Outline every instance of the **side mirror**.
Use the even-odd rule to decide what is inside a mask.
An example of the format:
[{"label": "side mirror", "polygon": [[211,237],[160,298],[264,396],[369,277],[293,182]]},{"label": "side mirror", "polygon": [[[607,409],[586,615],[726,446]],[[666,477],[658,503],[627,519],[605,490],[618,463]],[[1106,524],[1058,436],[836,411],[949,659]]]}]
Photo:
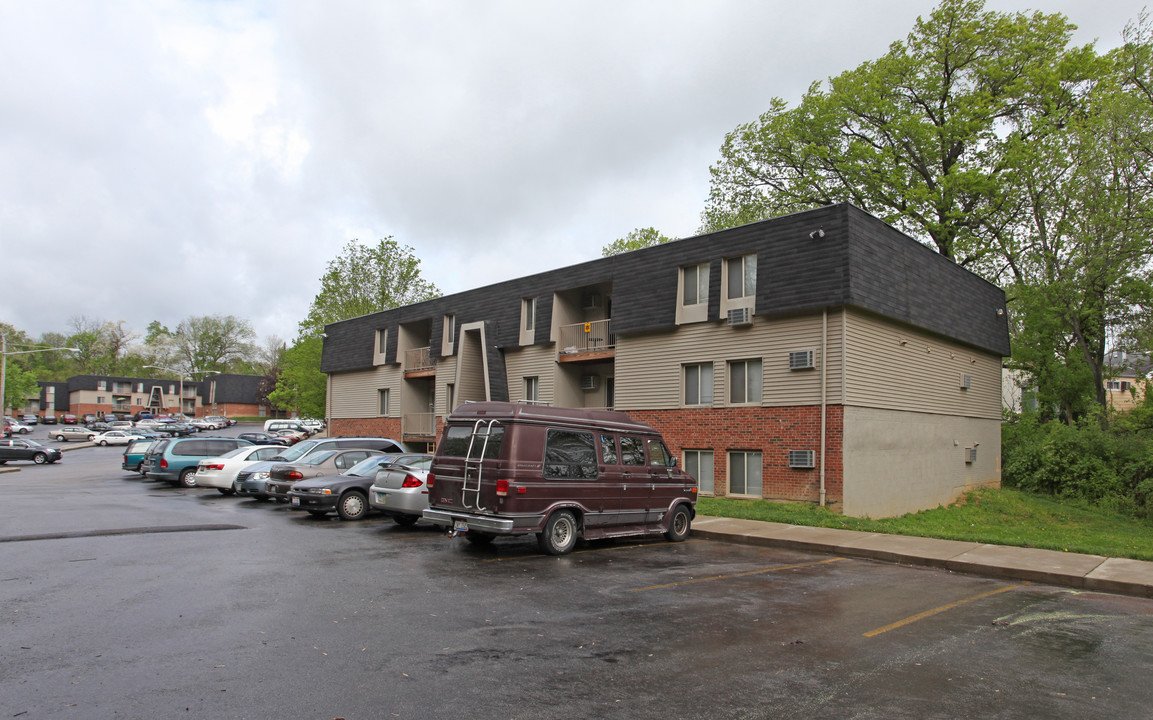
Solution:
[{"label": "side mirror", "polygon": [[670,459],[669,463],[669,467],[678,467],[678,458],[675,456],[671,456]]}]

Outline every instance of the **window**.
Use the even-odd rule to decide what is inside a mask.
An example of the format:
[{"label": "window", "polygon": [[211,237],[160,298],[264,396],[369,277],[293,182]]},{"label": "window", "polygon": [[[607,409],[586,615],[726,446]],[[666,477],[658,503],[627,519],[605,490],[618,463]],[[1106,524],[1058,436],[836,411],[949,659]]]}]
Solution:
[{"label": "window", "polygon": [[696,479],[699,492],[710,495],[714,494],[714,458],[712,450],[684,450],[684,469]]},{"label": "window", "polygon": [[618,463],[618,455],[616,445],[615,437],[611,435],[601,434],[601,459],[604,464],[609,465],[614,465]]},{"label": "window", "polygon": [[605,391],[605,401],[607,409],[613,409],[615,406],[615,378],[613,377],[606,378]]},{"label": "window", "polygon": [[445,390],[446,396],[446,413],[451,413],[455,408],[454,403],[455,387],[453,383],[448,383]]},{"label": "window", "polygon": [[597,463],[593,437],[592,433],[550,429],[547,433],[543,474],[545,478],[578,479],[597,479]]},{"label": "window", "polygon": [[99,380],[97,383],[97,391],[103,391],[107,390],[107,382],[104,380]]},{"label": "window", "polygon": [[379,409],[379,416],[386,416],[389,414],[390,394],[390,389],[378,389]]},{"label": "window", "polygon": [[643,445],[642,441],[638,438],[632,437],[620,437],[620,464],[632,466],[641,466],[645,465],[645,461]]},{"label": "window", "polygon": [[530,333],[535,331],[536,297],[532,298],[525,298],[523,301],[522,314],[524,319],[524,323],[523,327],[524,331]]},{"label": "window", "polygon": [[524,377],[524,400],[527,402],[539,402],[539,378],[534,376],[533,377]]},{"label": "window", "polygon": [[711,363],[693,364],[684,366],[684,405],[711,405],[713,401],[713,367]]},{"label": "window", "polygon": [[484,435],[478,435],[473,442],[473,429],[472,425],[452,425],[448,427],[439,449],[442,455],[452,457],[466,457],[472,442],[473,457],[479,457],[483,447],[484,459],[499,458],[504,432],[504,427],[493,424],[486,440]]},{"label": "window", "polygon": [[703,263],[682,268],[682,286],[683,290],[682,305],[689,306],[708,303],[709,263]]},{"label": "window", "polygon": [[727,275],[727,299],[736,299],[754,296],[756,291],[756,254],[751,254],[726,259]]},{"label": "window", "polygon": [[385,354],[387,347],[387,329],[380,329],[376,331],[377,340],[376,345],[377,353],[381,354]]},{"label": "window", "polygon": [[451,343],[455,337],[455,314],[446,314],[444,317],[444,333]]},{"label": "window", "polygon": [[729,486],[728,491],[730,495],[760,496],[762,485],[761,479],[762,453],[754,451],[731,451],[729,455]]},{"label": "window", "polygon": [[649,460],[649,464],[652,465],[666,467],[671,467],[671,460],[672,456],[662,441],[658,440],[648,440]]},{"label": "window", "polygon": [[745,404],[760,403],[762,395],[762,383],[761,362],[760,358],[751,360],[735,361],[729,363],[729,404]]},{"label": "window", "polygon": [[1107,389],[1113,391],[1129,391],[1131,384],[1129,381],[1107,381]]},{"label": "window", "polygon": [[97,396],[96,400],[96,404],[101,405],[105,404],[105,397],[103,396]]}]

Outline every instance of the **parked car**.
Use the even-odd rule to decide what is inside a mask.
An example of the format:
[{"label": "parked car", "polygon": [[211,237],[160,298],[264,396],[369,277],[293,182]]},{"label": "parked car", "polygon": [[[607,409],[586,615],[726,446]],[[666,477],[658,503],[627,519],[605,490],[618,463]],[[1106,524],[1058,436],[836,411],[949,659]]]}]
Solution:
[{"label": "parked car", "polygon": [[36,426],[38,423],[38,419],[36,415],[32,414],[23,414],[17,419],[24,423],[31,426]]},{"label": "parked car", "polygon": [[77,416],[73,414],[62,414],[60,417],[62,424],[68,424],[73,425],[77,424]]},{"label": "parked car", "polygon": [[368,458],[340,474],[321,476],[297,482],[289,492],[290,509],[307,511],[316,518],[335,510],[342,520],[360,520],[371,510],[368,500],[369,490],[381,468],[398,460],[402,455],[387,454]]},{"label": "parked car", "polygon": [[11,434],[28,434],[33,430],[30,426],[24,423],[16,421],[6,421]]},{"label": "parked car", "polygon": [[106,422],[99,420],[85,423],[81,426],[98,433],[107,431],[112,428]]},{"label": "parked car", "polygon": [[57,419],[54,413],[47,413],[42,416],[40,420],[42,424],[47,425],[57,425]]},{"label": "parked car", "polygon": [[60,460],[63,455],[58,448],[43,445],[35,440],[22,438],[0,439],[0,465],[12,461],[29,460],[37,464],[54,463]]},{"label": "parked car", "polygon": [[142,462],[142,469],[149,478],[177,483],[185,487],[194,487],[198,464],[201,459],[218,457],[237,448],[250,445],[247,441],[234,438],[197,437],[182,437],[157,440],[148,450]]},{"label": "parked car", "polygon": [[92,441],[98,433],[95,431],[82,426],[61,426],[48,432],[51,438],[61,442],[66,442],[70,440],[81,440]]},{"label": "parked car", "polygon": [[114,429],[101,433],[97,434],[90,440],[100,446],[117,445],[126,445],[138,438],[121,429]]},{"label": "parked car", "polygon": [[689,534],[698,490],[694,478],[680,467],[654,427],[613,411],[555,408],[503,402],[483,402],[460,405],[446,421],[427,480],[430,506],[423,517],[466,537],[475,544],[483,544],[500,535],[535,534],[542,552],[559,556],[571,551],[579,538],[594,539],[632,534],[662,534],[671,542],[683,541]]},{"label": "parked car", "polygon": [[113,420],[109,421],[105,420],[106,423],[110,429],[115,429],[122,430],[134,428],[134,424],[132,421],[124,420]]},{"label": "parked car", "polygon": [[308,432],[300,422],[296,420],[289,420],[271,419],[265,421],[264,427],[264,431],[269,432],[276,432],[280,430],[298,430],[302,432],[307,436]]},{"label": "parked car", "polygon": [[147,451],[156,440],[153,438],[139,438],[131,441],[125,449],[122,464],[122,469],[134,472],[138,472],[142,475],[146,474],[142,468],[142,464]]},{"label": "parked car", "polygon": [[236,494],[235,483],[238,475],[243,469],[273,456],[278,452],[278,447],[271,445],[253,445],[238,448],[219,457],[202,459],[198,463],[195,482],[198,487],[214,487],[225,495]]},{"label": "parked car", "polygon": [[382,455],[380,451],[354,448],[339,450],[326,450],[313,453],[297,462],[277,464],[270,469],[268,479],[265,484],[268,495],[279,502],[287,501],[289,491],[296,482],[313,477],[338,474],[356,465],[368,457]]},{"label": "parked car", "polygon": [[230,427],[236,423],[236,421],[225,416],[213,415],[215,416],[208,416],[206,419],[216,424],[220,428]]},{"label": "parked car", "polygon": [[308,433],[297,429],[281,429],[279,430],[273,431],[276,436],[281,437],[288,441],[289,444],[295,444],[303,440],[308,438]]},{"label": "parked car", "polygon": [[429,507],[426,480],[433,456],[429,454],[399,456],[395,461],[379,470],[374,481],[369,489],[369,503],[372,508],[391,516],[398,524],[408,526],[414,524],[423,517],[423,511]]},{"label": "parked car", "polygon": [[11,424],[7,420],[3,420],[2,432],[3,438],[8,438],[12,436],[13,433]]},{"label": "parked car", "polygon": [[257,431],[251,432],[243,432],[238,434],[237,437],[248,440],[250,442],[261,445],[274,445],[286,447],[292,444],[289,440],[281,436],[271,435],[273,434]]},{"label": "parked car", "polygon": [[357,448],[379,450],[386,453],[399,454],[409,452],[399,442],[385,438],[330,438],[318,439],[314,438],[300,442],[292,447],[283,449],[272,460],[256,464],[239,472],[236,483],[237,494],[264,500],[270,498],[266,486],[272,467],[279,463],[296,462],[315,452],[340,448]]}]

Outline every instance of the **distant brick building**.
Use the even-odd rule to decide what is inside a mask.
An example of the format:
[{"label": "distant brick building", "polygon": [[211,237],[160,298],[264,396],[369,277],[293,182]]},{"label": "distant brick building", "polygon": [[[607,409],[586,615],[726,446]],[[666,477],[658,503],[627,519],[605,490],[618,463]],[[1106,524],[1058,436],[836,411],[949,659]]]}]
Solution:
[{"label": "distant brick building", "polygon": [[262,416],[267,413],[259,401],[260,376],[229,374],[216,374],[197,381],[164,380],[152,378],[83,375],[70,377],[66,382],[40,382],[40,396],[36,408],[30,411],[42,415],[49,412],[56,415],[73,414],[80,417],[86,414],[104,415],[108,413],[134,414],[138,412],[150,412],[156,414],[182,413],[188,416],[222,415],[235,417]]}]

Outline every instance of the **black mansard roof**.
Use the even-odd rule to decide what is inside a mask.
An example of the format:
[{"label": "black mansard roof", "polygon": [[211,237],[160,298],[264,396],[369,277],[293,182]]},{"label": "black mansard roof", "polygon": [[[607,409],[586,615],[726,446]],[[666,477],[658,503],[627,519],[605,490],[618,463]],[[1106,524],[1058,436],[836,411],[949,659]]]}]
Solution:
[{"label": "black mansard roof", "polygon": [[[520,298],[537,297],[537,327],[551,326],[553,293],[604,283],[611,284],[613,330],[618,336],[674,327],[679,267],[710,261],[710,320],[720,320],[721,260],[750,252],[758,255],[756,315],[767,316],[848,306],[863,309],[1002,356],[1010,353],[1004,291],[852,205],[842,203],[557,269],[327,325],[320,370],[327,373],[371,368],[377,329],[390,328],[388,358],[395,358],[397,326],[413,322],[430,320],[432,353],[439,354],[442,315],[454,313],[457,326],[484,320],[488,344],[499,348],[519,344]],[[823,230],[823,237],[809,237],[816,230]]]}]

